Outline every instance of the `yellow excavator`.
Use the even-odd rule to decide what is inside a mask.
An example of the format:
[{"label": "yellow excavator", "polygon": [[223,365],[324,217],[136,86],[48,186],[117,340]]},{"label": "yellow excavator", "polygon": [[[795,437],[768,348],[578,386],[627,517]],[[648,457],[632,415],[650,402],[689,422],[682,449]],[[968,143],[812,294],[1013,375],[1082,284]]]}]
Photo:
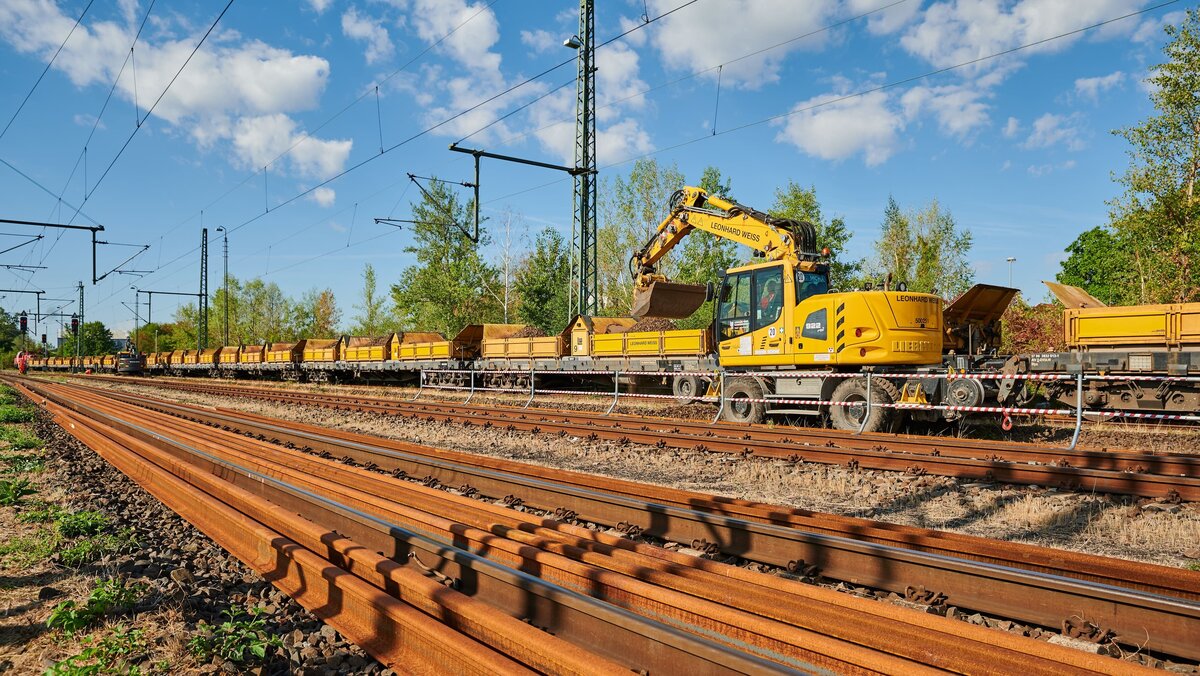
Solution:
[{"label": "yellow excavator", "polygon": [[[649,240],[629,260],[635,284],[632,314],[639,317],[683,318],[692,315],[712,294],[713,286],[674,283],[656,270],[661,259],[694,229],[702,230],[751,248],[762,260],[728,270],[720,281],[713,330],[718,362],[728,373],[724,395],[726,420],[758,423],[768,414],[813,415],[828,414],[836,428],[886,430],[900,421],[895,408],[862,406],[869,394],[874,403],[929,399],[921,388],[921,370],[914,369],[912,378],[873,377],[868,388],[866,375],[846,376],[880,366],[891,372],[921,366],[926,376],[942,362],[943,333],[941,299],[936,295],[908,292],[901,283],[896,290],[831,290],[827,254],[816,249],[816,229],[811,223],[777,218],[695,187],[686,187],[672,195],[669,213]],[[826,406],[796,404],[794,400],[820,400],[855,404]],[[828,377],[814,376],[813,370],[828,373]]]}]

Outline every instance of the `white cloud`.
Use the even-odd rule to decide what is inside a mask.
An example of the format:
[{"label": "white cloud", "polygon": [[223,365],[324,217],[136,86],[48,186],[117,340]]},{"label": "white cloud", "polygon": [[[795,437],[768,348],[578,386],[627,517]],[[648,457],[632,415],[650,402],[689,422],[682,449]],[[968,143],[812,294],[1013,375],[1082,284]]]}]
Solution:
[{"label": "white cloud", "polygon": [[[286,149],[299,135],[288,113],[315,108],[326,85],[330,64],[318,56],[300,55],[254,40],[245,40],[232,31],[215,34],[189,62],[154,111],[154,116],[192,138],[203,150],[224,142],[232,143],[237,163],[261,169],[262,148]],[[53,65],[77,87],[109,86],[120,70],[138,23],[121,24],[113,21],[97,21],[80,25]],[[0,37],[19,51],[47,61],[75,22],[54,4],[40,0],[13,0],[0,3]],[[143,105],[163,91],[192,51],[205,26],[166,25],[160,17],[159,29],[166,37],[159,40],[142,35],[137,52],[137,96]],[[313,137],[294,149],[289,164],[303,175],[313,177],[340,169],[348,154],[350,141],[323,141]],[[127,74],[118,81],[117,94],[131,104],[134,100],[133,79]]]},{"label": "white cloud", "polygon": [[[73,115],[73,122],[77,125],[84,127],[91,127],[97,123],[97,119],[94,115],[83,113]],[[106,129],[106,125],[101,120],[97,126],[101,130]]]},{"label": "white cloud", "polygon": [[1032,176],[1039,177],[1058,171],[1073,169],[1076,165],[1075,160],[1069,160],[1058,164],[1050,164],[1032,165],[1027,168],[1027,172]]},{"label": "white cloud", "polygon": [[[568,165],[573,165],[575,133],[573,120],[575,102],[574,89],[558,91],[531,107],[529,121],[535,131],[534,135],[542,147]],[[611,115],[604,118],[597,126],[597,162],[601,165],[625,160],[652,150],[653,146],[649,135],[636,118]]]},{"label": "white cloud", "polygon": [[[918,15],[922,3],[911,1],[895,4],[880,11],[874,11],[868,19],[867,28],[873,34],[880,35],[891,34],[909,24]],[[857,15],[879,9],[883,4],[876,0],[852,0],[847,4],[851,15]]]},{"label": "white cloud", "polygon": [[1013,138],[1020,132],[1021,128],[1019,120],[1015,117],[1010,116],[1007,121],[1003,129],[1003,135],[1007,138]]},{"label": "white cloud", "polygon": [[890,108],[887,93],[879,91],[821,106],[811,110],[805,110],[835,100],[845,95],[838,92],[821,95],[798,103],[791,109],[795,112],[780,124],[784,127],[776,136],[777,141],[790,143],[809,155],[829,160],[842,160],[861,153],[866,166],[876,166],[886,161],[901,146],[897,135],[904,127],[904,117]]},{"label": "white cloud", "polygon": [[989,107],[980,100],[985,97],[986,93],[965,85],[949,85],[938,87],[916,86],[900,97],[906,116],[911,120],[926,111],[932,112],[937,120],[941,131],[960,140],[967,139],[975,130],[988,124],[989,120],[987,112]]},{"label": "white cloud", "polygon": [[369,64],[389,58],[394,54],[394,47],[390,39],[387,29],[383,27],[382,21],[359,15],[356,8],[352,7],[342,15],[341,24],[344,35],[350,38],[365,42],[367,46],[365,54],[365,61]]},{"label": "white cloud", "polygon": [[[1144,4],[1144,0],[1090,0],[1086,2],[1063,2],[1059,0],[1021,0],[1003,3],[992,0],[949,0],[931,5],[925,12],[924,16],[904,33],[901,43],[907,51],[938,67],[946,67],[1070,31],[1135,10]],[[1061,51],[1084,36],[1079,34],[1027,49],[1025,54]],[[1099,39],[1128,33],[1132,26],[1119,22],[1094,34]],[[995,68],[996,64],[985,63],[968,69],[976,73]]]},{"label": "white cloud", "polygon": [[1130,38],[1136,42],[1147,43],[1158,41],[1165,41],[1166,37],[1163,30],[1165,26],[1181,24],[1187,14],[1182,10],[1165,14],[1159,17],[1150,17],[1141,22]]},{"label": "white cloud", "polygon": [[[231,140],[236,156],[244,167],[250,169],[260,169],[282,153],[295,146],[287,156],[286,161],[295,173],[310,179],[325,180],[339,172],[345,164],[352,146],[352,140],[326,140],[309,138],[300,144],[301,134],[296,131],[296,122],[284,114],[240,118],[231,133]],[[278,171],[282,169],[274,164],[271,169]]]},{"label": "white cloud", "polygon": [[[832,0],[810,0],[802,3],[791,0],[727,0],[718,12],[710,11],[699,4],[682,9],[653,23],[653,44],[659,49],[666,67],[691,71],[713,68],[743,55],[753,47],[773,45],[825,26],[839,11],[839,4]],[[782,63],[791,52],[821,49],[831,37],[827,31],[727,65],[722,70],[722,81],[727,85],[755,88],[778,81]],[[679,6],[678,0],[652,0],[649,4],[650,15],[658,16]],[[704,76],[716,79],[715,69]]]},{"label": "white cloud", "polygon": [[307,4],[315,11],[318,13],[322,13],[332,4],[333,0],[307,0]]},{"label": "white cloud", "polygon": [[621,40],[625,43],[634,47],[642,47],[648,42],[649,32],[643,28],[638,30],[631,30],[643,23],[640,19],[634,19],[623,16],[617,18],[618,20],[621,34],[629,33]]},{"label": "white cloud", "polygon": [[1069,150],[1074,151],[1082,150],[1085,146],[1074,116],[1065,116],[1046,113],[1033,122],[1031,133],[1022,146],[1026,148],[1046,148],[1061,144]]},{"label": "white cloud", "polygon": [[[322,207],[328,207],[333,206],[335,202],[336,194],[334,190],[327,187],[323,186],[315,189],[308,195],[308,198]],[[335,223],[331,222],[331,227],[340,232],[346,229]]]},{"label": "white cloud", "polygon": [[[431,44],[453,31],[436,49],[449,59],[449,64],[424,68],[424,88],[434,93],[425,111],[425,122],[430,124],[440,123],[503,91],[510,85],[501,70],[501,54],[493,49],[499,41],[499,22],[493,10],[480,3],[470,3],[465,0],[413,0],[408,21],[421,40]],[[519,104],[522,97],[532,97],[544,92],[545,84],[535,83],[522,88],[519,93],[479,107],[439,127],[436,133],[460,138],[493,123],[505,112],[507,106]],[[500,121],[487,131],[473,138],[482,141],[511,134],[508,123]]]},{"label": "white cloud", "polygon": [[1117,71],[1108,75],[1095,77],[1075,79],[1075,93],[1096,103],[1099,99],[1099,95],[1104,92],[1115,87],[1124,81],[1125,75],[1122,71]]},{"label": "white cloud", "polygon": [[536,54],[541,54],[556,48],[561,49],[561,42],[566,38],[561,38],[544,29],[538,29],[533,31],[523,30],[520,33],[520,38],[522,43],[531,48],[532,52]]}]

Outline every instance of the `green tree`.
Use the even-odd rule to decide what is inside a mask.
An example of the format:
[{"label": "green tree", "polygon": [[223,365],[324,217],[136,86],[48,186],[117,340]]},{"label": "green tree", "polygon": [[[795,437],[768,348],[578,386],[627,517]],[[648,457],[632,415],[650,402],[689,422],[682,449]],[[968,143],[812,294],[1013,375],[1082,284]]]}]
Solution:
[{"label": "green tree", "polygon": [[829,256],[831,286],[841,289],[847,289],[853,286],[861,270],[861,262],[850,260],[846,251],[847,245],[853,234],[840,216],[827,220],[822,212],[814,187],[805,188],[790,179],[785,186],[775,190],[775,201],[769,211],[772,216],[810,222],[816,227],[818,248],[828,248],[831,252]]},{"label": "green tree", "polygon": [[0,351],[6,352],[19,349],[20,345],[20,333],[17,315],[10,313],[3,309],[0,309]]},{"label": "green tree", "polygon": [[886,279],[890,277],[893,285],[903,282],[913,291],[939,294],[946,298],[954,298],[972,286],[974,274],[967,258],[973,243],[973,235],[967,230],[960,230],[952,215],[934,199],[923,209],[903,212],[894,199],[889,197],[881,233],[874,245],[876,257],[871,266],[871,275]]},{"label": "green tree", "polygon": [[520,265],[515,275],[514,288],[519,299],[516,310],[521,321],[539,327],[550,336],[562,332],[570,318],[569,294],[570,274],[570,250],[565,238],[553,228],[547,227],[537,235],[533,249]]},{"label": "green tree", "polygon": [[294,316],[293,303],[274,282],[265,282],[261,279],[257,278],[242,284],[240,296],[234,301],[239,309],[238,321],[234,323],[239,343],[250,344],[264,341],[271,342],[290,340],[297,338],[290,321]]},{"label": "green tree", "polygon": [[290,338],[294,339],[305,338],[333,338],[339,335],[338,327],[341,320],[341,311],[338,307],[332,290],[327,288],[322,290],[312,289],[304,293],[292,306],[293,315]]},{"label": "green tree", "polygon": [[[662,166],[653,158],[637,159],[626,178],[618,175],[605,179],[601,184],[598,197],[597,267],[598,305],[600,315],[623,316],[629,313],[632,300],[633,281],[628,264],[633,252],[645,244],[666,217],[671,193],[685,186],[685,178],[675,165]],[[675,278],[677,256],[667,255],[658,265],[659,272]]]},{"label": "green tree", "polygon": [[99,355],[110,354],[114,352],[113,339],[112,333],[101,321],[84,322],[79,328],[79,336],[67,335],[58,354],[65,356],[74,356],[76,352],[76,339],[81,343],[82,355]]},{"label": "green tree", "polygon": [[160,351],[166,352],[177,349],[173,338],[174,326],[169,323],[150,322],[139,326],[134,338],[139,352],[146,353]]},{"label": "green tree", "polygon": [[416,263],[403,270],[398,283],[392,285],[391,294],[396,314],[401,326],[442,332],[447,335],[455,335],[464,325],[497,321],[502,315],[500,296],[502,289],[496,270],[485,263],[479,249],[487,243],[486,232],[481,228],[479,244],[473,243],[464,230],[471,204],[464,205],[444,183],[434,181],[413,209],[412,243],[404,250],[416,256]]},{"label": "green tree", "polygon": [[1125,305],[1139,302],[1136,274],[1131,267],[1133,261],[1129,254],[1131,248],[1122,234],[1103,225],[1081,233],[1065,250],[1069,255],[1062,263],[1056,278],[1058,282],[1080,287],[1096,298],[1109,305]]},{"label": "green tree", "polygon": [[386,298],[378,293],[376,273],[372,265],[368,263],[363,268],[363,288],[360,303],[353,306],[358,311],[354,319],[355,323],[350,330],[351,334],[361,336],[378,336],[387,332],[389,324],[386,309]]},{"label": "green tree", "polygon": [[[1189,302],[1200,298],[1200,207],[1196,184],[1200,168],[1200,9],[1188,9],[1181,23],[1164,27],[1169,40],[1163,49],[1167,61],[1150,69],[1150,97],[1156,112],[1138,124],[1114,131],[1130,144],[1128,170],[1118,179],[1124,188],[1124,194],[1110,202],[1112,230],[1128,247],[1128,264],[1114,269],[1132,271],[1132,288],[1139,303]],[[1121,283],[1117,278],[1103,283]]]}]

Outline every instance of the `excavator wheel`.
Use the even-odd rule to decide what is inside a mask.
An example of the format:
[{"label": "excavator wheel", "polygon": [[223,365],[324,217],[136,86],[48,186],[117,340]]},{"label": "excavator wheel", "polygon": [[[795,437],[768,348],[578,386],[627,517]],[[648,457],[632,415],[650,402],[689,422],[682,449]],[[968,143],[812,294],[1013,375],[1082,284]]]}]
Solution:
[{"label": "excavator wheel", "polygon": [[[858,404],[853,406],[835,405],[830,407],[830,419],[835,429],[857,431],[862,427],[864,432],[894,432],[899,426],[901,416],[897,409],[884,407],[899,400],[899,393],[891,382],[881,378],[874,378],[871,387],[871,399],[872,405],[868,414],[866,403],[867,399],[867,383],[865,378],[858,377],[846,379],[835,388],[832,394],[832,401]],[[867,416],[866,426],[863,426],[863,415]]]},{"label": "excavator wheel", "polygon": [[687,404],[692,403],[695,399],[703,394],[703,382],[698,376],[690,375],[675,375],[672,379],[672,392],[677,403],[682,404]]},{"label": "excavator wheel", "polygon": [[736,377],[728,380],[725,385],[725,397],[723,417],[726,421],[745,424],[760,424],[765,420],[766,407],[763,401],[764,393],[762,387],[755,379],[747,377]]}]

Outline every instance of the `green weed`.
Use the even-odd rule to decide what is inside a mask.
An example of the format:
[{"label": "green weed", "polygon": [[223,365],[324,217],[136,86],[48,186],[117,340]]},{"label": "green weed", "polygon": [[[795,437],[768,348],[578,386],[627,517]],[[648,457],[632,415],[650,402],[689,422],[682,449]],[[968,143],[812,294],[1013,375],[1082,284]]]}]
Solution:
[{"label": "green weed", "polygon": [[77,540],[59,553],[62,564],[69,567],[79,567],[99,559],[105,555],[129,551],[138,547],[131,528],[127,528],[116,534],[102,534]]},{"label": "green weed", "polygon": [[44,468],[44,460],[40,455],[34,454],[11,454],[0,456],[0,462],[4,462],[7,466],[5,472],[12,474],[32,473],[39,472]]},{"label": "green weed", "polygon": [[0,429],[0,440],[7,442],[10,448],[16,450],[29,450],[39,448],[43,445],[42,440],[21,427],[11,426],[2,426]]},{"label": "green weed", "polygon": [[84,640],[89,645],[78,654],[56,663],[46,671],[47,676],[91,676],[95,674],[125,674],[131,676],[139,676],[143,671],[134,663],[144,655],[147,647],[141,630],[131,629],[121,626],[98,638],[92,637]]},{"label": "green weed", "polygon": [[0,558],[15,566],[24,567],[43,561],[52,555],[58,543],[58,538],[56,532],[48,528],[42,528],[32,535],[15,537],[7,541],[0,542]]},{"label": "green weed", "polygon": [[57,520],[63,513],[62,509],[57,505],[42,501],[38,501],[28,505],[23,511],[18,514],[17,521],[24,523],[45,523]]},{"label": "green weed", "polygon": [[62,515],[57,520],[57,527],[59,532],[63,537],[70,538],[98,535],[109,526],[109,518],[100,512],[86,510]]},{"label": "green weed", "polygon": [[5,506],[14,506],[20,503],[21,499],[36,492],[28,478],[22,477],[6,480],[0,480],[0,505]]},{"label": "green weed", "polygon": [[109,578],[99,581],[82,606],[72,601],[61,602],[55,607],[47,621],[47,626],[52,629],[60,629],[69,634],[73,633],[96,623],[111,612],[128,610],[138,599],[144,588],[143,584],[129,586],[123,578]]},{"label": "green weed", "polygon": [[255,608],[249,611],[248,619],[242,619],[236,609],[231,607],[222,613],[229,619],[217,626],[208,628],[207,632],[195,636],[189,641],[188,645],[193,654],[202,659],[210,659],[214,656],[240,664],[250,660],[261,661],[265,659],[269,648],[283,646],[279,637],[269,635],[266,630],[265,622],[260,618],[261,608]]},{"label": "green weed", "polygon": [[11,404],[0,404],[0,423],[28,423],[34,420],[35,415],[33,409],[18,406]]},{"label": "green weed", "polygon": [[1187,564],[1186,568],[1193,571],[1200,571],[1200,561],[1195,561]]}]

